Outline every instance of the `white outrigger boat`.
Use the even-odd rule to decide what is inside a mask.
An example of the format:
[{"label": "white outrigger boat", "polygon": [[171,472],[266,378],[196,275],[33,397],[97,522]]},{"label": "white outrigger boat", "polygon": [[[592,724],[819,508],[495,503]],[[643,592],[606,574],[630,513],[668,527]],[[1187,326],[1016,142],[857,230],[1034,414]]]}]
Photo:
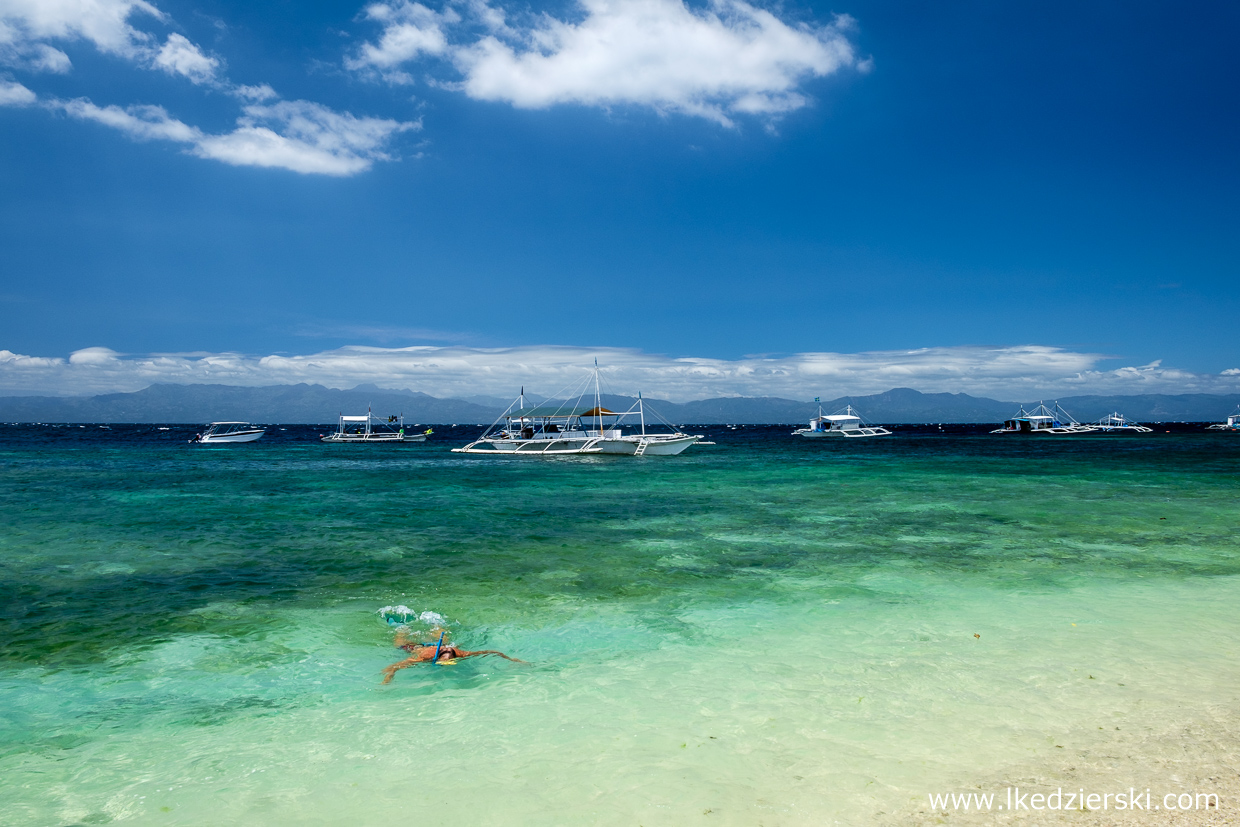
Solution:
[{"label": "white outrigger boat", "polygon": [[878,426],[866,425],[858,413],[849,405],[841,411],[831,415],[824,415],[820,405],[817,416],[810,419],[808,427],[795,430],[792,434],[807,437],[832,437],[855,438],[891,435],[891,431]]},{"label": "white outrigger boat", "polygon": [[1095,423],[1091,423],[1091,427],[1098,431],[1109,432],[1153,433],[1153,429],[1128,420],[1116,411]]},{"label": "white outrigger boat", "polygon": [[1228,416],[1225,423],[1217,423],[1207,426],[1206,430],[1233,431],[1240,431],[1240,406],[1238,406],[1236,412]]},{"label": "white outrigger boat", "polygon": [[403,414],[389,417],[386,421],[373,415],[369,409],[366,415],[351,416],[340,415],[337,430],[321,437],[321,441],[332,443],[382,443],[405,442],[424,442],[434,431],[429,428],[424,432],[407,434],[404,429]]},{"label": "white outrigger boat", "polygon": [[214,422],[209,424],[203,432],[197,435],[189,442],[201,444],[242,443],[255,441],[262,437],[266,430],[246,422]]},{"label": "white outrigger boat", "polygon": [[1055,402],[1053,410],[1041,403],[1032,411],[1026,411],[1022,406],[1015,416],[1005,421],[1002,427],[991,431],[992,435],[1012,433],[1027,434],[1072,435],[1097,432],[1098,428],[1092,425],[1083,425],[1075,420]]},{"label": "white outrigger boat", "polygon": [[[598,367],[592,374],[595,386],[593,405],[582,401],[587,398],[583,385],[577,387],[576,400],[526,407],[523,391],[504,413],[476,440],[452,452],[504,456],[552,456],[594,454],[637,456],[664,456],[677,455],[704,437],[680,432],[664,421],[673,433],[653,433],[647,431],[645,406],[640,394],[628,411],[616,412],[603,407],[598,384]],[[624,419],[633,417],[639,420],[638,430],[627,432],[623,431]],[[594,421],[583,424],[582,419]]]}]

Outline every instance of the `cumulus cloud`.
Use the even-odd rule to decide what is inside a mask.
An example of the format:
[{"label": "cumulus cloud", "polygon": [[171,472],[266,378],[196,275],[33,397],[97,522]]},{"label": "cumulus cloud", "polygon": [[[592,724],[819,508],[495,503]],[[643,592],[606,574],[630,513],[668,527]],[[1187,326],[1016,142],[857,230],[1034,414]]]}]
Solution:
[{"label": "cumulus cloud", "polygon": [[216,58],[205,55],[196,45],[180,34],[174,33],[169,35],[165,44],[152,60],[155,66],[171,74],[179,74],[198,84],[210,83],[215,80],[216,71],[220,66],[220,61]]},{"label": "cumulus cloud", "polygon": [[543,108],[566,103],[596,106],[636,105],[706,117],[728,126],[738,114],[769,116],[804,107],[809,101],[800,88],[806,79],[830,75],[848,67],[863,68],[848,37],[853,21],[844,16],[827,25],[789,24],[771,12],[739,0],[713,0],[707,8],[690,8],[681,0],[579,0],[580,21],[570,22],[543,14],[523,28],[509,25],[506,14],[480,0],[465,4],[488,32],[472,42],[450,44],[445,31],[457,16],[433,11],[420,4],[404,0],[368,6],[367,17],[385,25],[378,43],[365,43],[345,65],[400,81],[410,80],[398,67],[429,54],[448,56],[464,77],[456,86],[474,99],[506,102],[522,108]]},{"label": "cumulus cloud", "polygon": [[438,396],[511,395],[522,385],[529,391],[549,395],[580,378],[597,357],[611,390],[679,401],[721,396],[779,396],[795,399],[876,393],[896,387],[910,387],[926,392],[958,392],[1021,401],[1057,395],[1210,392],[1240,392],[1240,374],[1200,374],[1152,364],[1103,371],[1097,366],[1106,356],[1043,346],[926,348],[914,350],[853,353],[811,353],[726,360],[701,357],[674,358],[633,349],[535,346],[507,348],[421,347],[402,348],[348,347],[306,355],[255,355],[223,353],[121,355],[105,348],[87,348],[65,358],[28,356],[0,350],[0,394],[83,394],[137,390],[156,382],[215,383],[252,386],[309,382],[345,389],[364,383],[410,388]]},{"label": "cumulus cloud", "polygon": [[[207,54],[186,36],[171,32],[160,46],[155,37],[132,26],[131,17],[141,14],[158,21],[169,22],[163,12],[145,0],[0,0],[0,61],[29,70],[69,71],[69,57],[45,41],[87,41],[103,52],[131,60],[138,66],[157,69],[210,88],[224,90],[247,102],[234,130],[214,134],[171,116],[164,107],[152,105],[101,106],[84,97],[71,100],[47,98],[44,105],[73,117],[109,126],[136,140],[162,140],[183,144],[190,154],[234,165],[279,168],[307,174],[352,175],[370,168],[375,161],[391,159],[387,147],[394,135],[420,127],[419,123],[357,116],[308,101],[281,101],[269,84],[238,86],[221,77],[222,60]],[[0,79],[0,105],[34,104],[38,95],[22,84]],[[380,14],[378,19],[396,23]]]},{"label": "cumulus cloud", "polygon": [[270,106],[254,105],[246,107],[236,129],[228,133],[211,135],[170,116],[159,106],[101,107],[84,98],[70,101],[53,100],[47,105],[74,117],[107,125],[139,140],[165,140],[186,144],[191,154],[235,165],[280,168],[302,173],[349,175],[369,168],[374,161],[390,158],[384,150],[391,136],[402,131],[419,128],[418,124],[384,119],[358,118],[348,113],[339,113],[309,101],[283,101]]},{"label": "cumulus cloud", "polygon": [[384,29],[378,43],[364,43],[355,56],[345,58],[346,68],[377,74],[395,83],[411,83],[413,78],[398,69],[399,65],[424,55],[443,55],[449,48],[444,26],[459,21],[459,16],[450,9],[438,13],[419,3],[403,0],[393,3],[374,3],[366,8],[366,18],[383,24]]},{"label": "cumulus cloud", "polygon": [[245,107],[237,129],[230,133],[200,139],[194,149],[194,154],[232,164],[283,168],[298,172],[334,175],[350,175],[369,168],[373,161],[390,159],[384,148],[395,133],[421,128],[419,123],[373,118],[358,118],[349,113],[339,113],[310,101],[282,101],[271,105],[254,104]]},{"label": "cumulus cloud", "polygon": [[260,84],[258,85],[241,85],[234,87],[231,91],[235,96],[244,100],[260,102],[280,97],[269,84]]},{"label": "cumulus cloud", "polygon": [[20,83],[13,82],[0,79],[0,106],[20,106],[34,103],[37,99],[36,94]]},{"label": "cumulus cloud", "polygon": [[202,138],[201,133],[197,129],[171,117],[161,106],[132,106],[125,109],[115,106],[99,107],[87,99],[82,98],[69,101],[52,101],[49,106],[60,109],[72,117],[97,122],[119,130],[136,139],[143,140],[168,140],[178,142],[193,142]]},{"label": "cumulus cloud", "polygon": [[[39,68],[29,60],[43,49],[46,62],[46,40],[87,41],[103,52],[126,58],[149,58],[151,36],[130,25],[129,20],[134,13],[144,14],[159,20],[165,20],[164,14],[151,4],[142,0],[0,0],[0,59],[26,64],[28,68]],[[45,67],[57,71],[66,71],[69,58],[59,51],[60,57],[54,59]]]}]

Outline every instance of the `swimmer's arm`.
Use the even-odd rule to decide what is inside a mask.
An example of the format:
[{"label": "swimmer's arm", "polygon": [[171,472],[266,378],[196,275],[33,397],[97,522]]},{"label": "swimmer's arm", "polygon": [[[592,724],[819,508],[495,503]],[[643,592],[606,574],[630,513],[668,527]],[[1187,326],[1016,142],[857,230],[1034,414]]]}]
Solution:
[{"label": "swimmer's arm", "polygon": [[385,676],[381,683],[386,684],[391,682],[396,672],[419,662],[418,656],[412,656],[408,658],[384,668],[382,672]]},{"label": "swimmer's arm", "polygon": [[473,651],[457,650],[456,657],[463,658],[482,655],[497,655],[510,661],[520,663],[528,663],[525,661],[511,657],[497,650],[481,650]]}]

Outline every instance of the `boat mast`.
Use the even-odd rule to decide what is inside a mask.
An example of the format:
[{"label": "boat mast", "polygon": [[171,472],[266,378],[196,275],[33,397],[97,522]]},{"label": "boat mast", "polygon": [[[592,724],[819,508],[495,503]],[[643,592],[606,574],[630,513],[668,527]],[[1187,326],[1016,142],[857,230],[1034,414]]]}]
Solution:
[{"label": "boat mast", "polygon": [[596,390],[596,403],[595,408],[597,428],[600,437],[603,437],[603,427],[601,409],[601,396],[599,376],[599,370],[597,362],[597,357],[594,358],[594,379]]}]

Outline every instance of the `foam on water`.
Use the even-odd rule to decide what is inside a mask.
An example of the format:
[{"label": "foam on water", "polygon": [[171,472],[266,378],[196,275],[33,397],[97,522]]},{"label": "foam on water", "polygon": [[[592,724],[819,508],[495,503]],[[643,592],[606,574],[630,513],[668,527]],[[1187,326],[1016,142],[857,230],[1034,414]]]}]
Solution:
[{"label": "foam on water", "polygon": [[426,611],[418,612],[403,605],[385,606],[376,612],[390,624],[407,624],[411,622],[418,622],[437,627],[446,625],[447,621],[443,616],[433,611]]}]

